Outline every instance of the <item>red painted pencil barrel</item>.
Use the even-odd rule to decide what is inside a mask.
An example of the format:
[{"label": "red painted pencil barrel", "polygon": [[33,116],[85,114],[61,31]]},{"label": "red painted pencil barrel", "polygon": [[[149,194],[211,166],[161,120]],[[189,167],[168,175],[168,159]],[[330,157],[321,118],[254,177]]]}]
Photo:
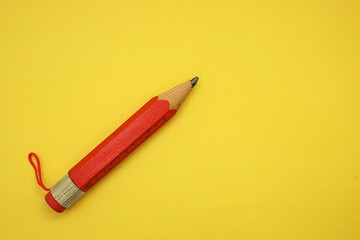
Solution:
[{"label": "red painted pencil barrel", "polygon": [[154,97],[149,101],[125,122],[86,156],[78,163],[58,182],[52,187],[45,198],[48,204],[57,212],[61,212],[70,206],[127,156],[166,122],[176,113],[176,109],[170,109],[170,103],[166,100],[158,100],[158,97]]}]

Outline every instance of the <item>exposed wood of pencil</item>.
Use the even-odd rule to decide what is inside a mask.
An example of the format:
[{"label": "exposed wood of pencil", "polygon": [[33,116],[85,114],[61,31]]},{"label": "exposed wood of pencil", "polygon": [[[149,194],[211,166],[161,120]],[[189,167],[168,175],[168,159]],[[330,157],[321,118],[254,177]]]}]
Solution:
[{"label": "exposed wood of pencil", "polygon": [[181,105],[185,99],[192,89],[192,85],[190,81],[187,81],[163,93],[158,96],[158,100],[165,100],[169,101],[170,105],[170,111],[171,109],[175,109],[177,110]]}]

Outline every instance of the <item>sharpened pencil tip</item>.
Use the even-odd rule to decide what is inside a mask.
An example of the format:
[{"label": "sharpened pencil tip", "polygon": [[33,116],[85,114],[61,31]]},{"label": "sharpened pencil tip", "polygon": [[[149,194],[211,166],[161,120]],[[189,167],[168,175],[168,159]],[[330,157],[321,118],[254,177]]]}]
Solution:
[{"label": "sharpened pencil tip", "polygon": [[193,88],[197,83],[199,79],[199,77],[195,76],[197,77],[195,77],[191,80],[191,84]]}]

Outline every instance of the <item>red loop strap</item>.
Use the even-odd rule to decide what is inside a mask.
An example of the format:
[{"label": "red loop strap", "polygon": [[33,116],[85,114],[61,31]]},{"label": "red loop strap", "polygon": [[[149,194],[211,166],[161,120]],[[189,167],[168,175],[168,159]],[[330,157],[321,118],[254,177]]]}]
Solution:
[{"label": "red loop strap", "polygon": [[[31,152],[30,154],[29,152],[28,158],[30,163],[33,167],[34,168],[37,181],[40,187],[42,187],[44,190],[49,191],[50,189],[46,187],[45,186],[43,183],[41,173],[41,168],[40,161],[37,155],[36,154]],[[32,159],[32,156],[34,156],[36,160],[37,164],[37,167],[35,164]]]}]

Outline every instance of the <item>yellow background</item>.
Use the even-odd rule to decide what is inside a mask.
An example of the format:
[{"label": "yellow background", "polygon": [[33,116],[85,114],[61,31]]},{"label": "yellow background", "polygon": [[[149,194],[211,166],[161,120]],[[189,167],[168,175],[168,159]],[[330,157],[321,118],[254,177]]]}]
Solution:
[{"label": "yellow background", "polygon": [[[339,0],[317,1],[199,1],[195,0],[157,1],[2,1],[0,5],[0,95],[1,166],[0,239],[7,239],[245,239],[360,239],[360,2]],[[27,159],[29,151],[37,152],[42,162],[45,184],[49,187],[61,178],[68,170],[150,98],[197,75],[200,81],[174,118],[67,211],[59,214],[50,209],[44,201],[45,192],[36,184],[34,172]]]}]

